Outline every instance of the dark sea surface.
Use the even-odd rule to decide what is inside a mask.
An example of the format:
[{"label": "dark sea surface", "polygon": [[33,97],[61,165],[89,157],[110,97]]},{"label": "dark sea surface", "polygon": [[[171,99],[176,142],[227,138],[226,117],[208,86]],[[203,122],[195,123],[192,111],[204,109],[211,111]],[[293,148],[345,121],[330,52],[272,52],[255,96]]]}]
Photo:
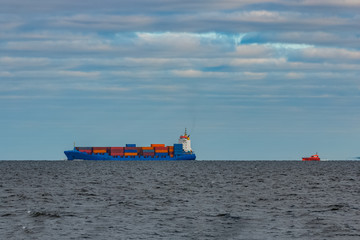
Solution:
[{"label": "dark sea surface", "polygon": [[349,161],[304,162],[298,161],[190,161],[166,162],[48,161],[0,161],[0,239],[174,239],[360,239],[360,161]]}]

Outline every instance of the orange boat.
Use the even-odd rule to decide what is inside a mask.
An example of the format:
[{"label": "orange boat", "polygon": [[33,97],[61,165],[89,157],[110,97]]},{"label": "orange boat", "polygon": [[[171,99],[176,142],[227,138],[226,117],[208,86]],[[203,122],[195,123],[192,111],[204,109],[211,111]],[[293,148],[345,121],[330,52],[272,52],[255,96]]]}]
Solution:
[{"label": "orange boat", "polygon": [[306,157],[308,158],[304,157],[306,158],[302,158],[302,161],[320,161],[320,159],[318,155],[319,154],[315,154],[315,155],[310,156],[312,157]]}]

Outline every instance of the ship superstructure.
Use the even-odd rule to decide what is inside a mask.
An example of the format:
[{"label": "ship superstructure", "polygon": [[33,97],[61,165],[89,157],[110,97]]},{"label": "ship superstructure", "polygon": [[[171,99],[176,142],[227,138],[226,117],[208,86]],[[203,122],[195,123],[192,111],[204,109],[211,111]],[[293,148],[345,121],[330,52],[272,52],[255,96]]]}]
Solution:
[{"label": "ship superstructure", "polygon": [[186,152],[192,152],[191,145],[190,135],[187,135],[187,132],[185,128],[185,132],[184,135],[180,136],[178,143],[183,145],[183,150]]}]

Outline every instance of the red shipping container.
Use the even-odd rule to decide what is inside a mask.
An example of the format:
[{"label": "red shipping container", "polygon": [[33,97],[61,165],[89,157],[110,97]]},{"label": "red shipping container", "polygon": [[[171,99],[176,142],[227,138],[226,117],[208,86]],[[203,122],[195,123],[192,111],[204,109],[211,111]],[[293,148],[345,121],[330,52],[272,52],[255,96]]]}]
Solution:
[{"label": "red shipping container", "polygon": [[111,147],[111,150],[124,150],[124,147]]},{"label": "red shipping container", "polygon": [[154,152],[143,152],[143,156],[154,156]]},{"label": "red shipping container", "polygon": [[168,148],[166,147],[154,147],[155,151],[158,150],[166,150],[167,152]]},{"label": "red shipping container", "polygon": [[124,147],[125,150],[137,150],[137,147]]},{"label": "red shipping container", "polygon": [[111,147],[110,152],[124,152],[124,148],[122,147]]},{"label": "red shipping container", "polygon": [[92,152],[91,150],[83,150],[81,149],[78,151],[83,152],[89,154],[93,153]]},{"label": "red shipping container", "polygon": [[114,156],[124,156],[124,153],[112,153],[109,155]]}]

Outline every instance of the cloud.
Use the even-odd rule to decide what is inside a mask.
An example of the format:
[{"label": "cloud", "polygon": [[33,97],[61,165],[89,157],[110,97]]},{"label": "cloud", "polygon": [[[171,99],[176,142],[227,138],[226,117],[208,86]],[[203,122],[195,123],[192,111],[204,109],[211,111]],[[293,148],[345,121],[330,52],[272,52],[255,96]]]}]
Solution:
[{"label": "cloud", "polygon": [[223,72],[206,72],[198,70],[189,69],[187,70],[173,70],[172,73],[177,76],[179,77],[186,78],[217,78],[226,77],[230,74],[229,73]]},{"label": "cloud", "polygon": [[341,1],[333,0],[303,0],[299,2],[298,5],[313,6],[327,6],[344,7],[360,7],[360,2],[357,0],[345,0]]},{"label": "cloud", "polygon": [[43,67],[49,64],[51,60],[48,58],[44,58],[24,57],[0,57],[0,63],[2,66],[3,67],[8,67],[12,68],[17,67],[35,67],[35,66],[39,67]]},{"label": "cloud", "polygon": [[59,71],[58,73],[61,75],[65,76],[76,77],[94,78],[98,78],[99,77],[101,73],[99,72],[90,72],[74,71]]},{"label": "cloud", "polygon": [[115,31],[132,31],[135,29],[141,29],[147,26],[151,26],[156,20],[156,18],[152,16],[136,15],[100,15],[79,14],[71,16],[59,16],[54,18],[50,18],[51,22],[48,25],[57,28],[73,29],[92,30],[96,29],[104,31],[110,30]]},{"label": "cloud", "polygon": [[304,78],[304,74],[303,73],[295,72],[288,72],[290,73],[286,73],[286,77],[289,79],[299,79]]},{"label": "cloud", "polygon": [[247,33],[242,42],[249,43],[255,42],[259,44],[274,43],[299,44],[303,44],[313,46],[340,46],[354,48],[360,48],[360,38],[354,31],[344,32],[326,32],[322,31],[308,32],[289,31],[285,32],[277,32],[277,34],[266,32]]},{"label": "cloud", "polygon": [[[91,1],[86,3],[69,1],[53,2],[38,0],[29,4],[22,1],[4,1],[2,11],[10,10],[5,17],[0,18],[4,30],[0,37],[1,64],[3,68],[0,75],[4,79],[16,79],[20,87],[27,88],[26,80],[40,85],[62,89],[61,82],[66,81],[66,85],[74,89],[80,85],[84,91],[98,88],[100,92],[122,91],[126,89],[144,91],[139,86],[152,86],[160,90],[174,92],[179,87],[208,84],[216,87],[202,88],[211,91],[225,88],[216,84],[226,81],[231,83],[226,91],[240,91],[241,88],[235,88],[232,81],[253,80],[254,84],[268,84],[269,80],[296,82],[299,88],[311,78],[326,81],[326,77],[337,78],[343,74],[354,80],[359,68],[359,55],[360,41],[357,29],[360,29],[359,15],[352,10],[357,8],[356,2],[350,1],[340,4],[334,1],[317,1],[313,2],[305,1],[187,1],[173,0],[164,5],[162,0],[150,1],[122,2],[106,0],[102,2]],[[324,11],[311,10],[325,5]],[[20,10],[14,7],[21,3],[25,4]],[[331,76],[324,76],[324,72],[332,72]],[[172,89],[171,84],[178,84],[176,87]],[[333,12],[338,6],[340,11]]]},{"label": "cloud", "polygon": [[244,72],[244,75],[249,79],[263,79],[265,78],[267,74],[265,73],[248,72]]},{"label": "cloud", "polygon": [[319,60],[327,62],[342,62],[346,61],[348,62],[359,61],[360,64],[360,51],[344,49],[336,48],[317,48],[311,47],[313,48],[308,48],[303,50],[302,53],[303,56],[308,59]]},{"label": "cloud", "polygon": [[13,76],[10,72],[6,71],[0,71],[0,77],[12,77]]}]

